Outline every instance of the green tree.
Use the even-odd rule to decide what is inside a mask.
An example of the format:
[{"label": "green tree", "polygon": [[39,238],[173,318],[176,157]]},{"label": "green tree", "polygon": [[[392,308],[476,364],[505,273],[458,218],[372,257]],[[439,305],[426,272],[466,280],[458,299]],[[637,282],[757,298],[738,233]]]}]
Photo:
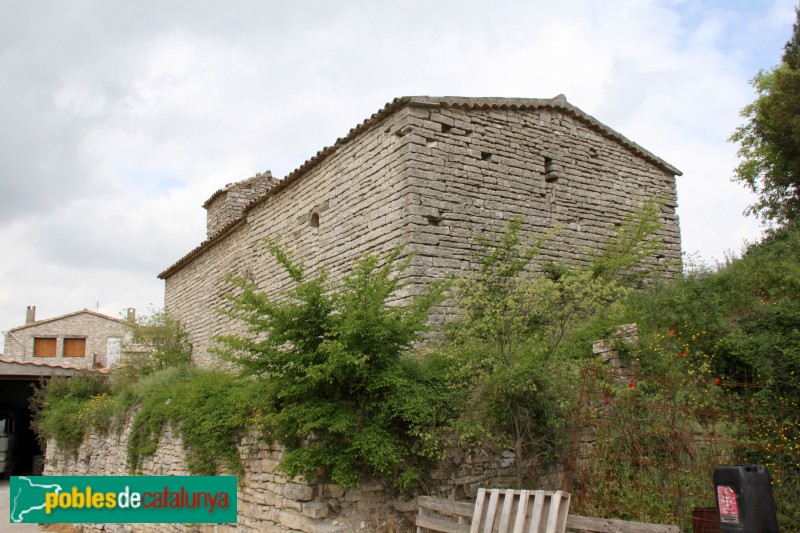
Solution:
[{"label": "green tree", "polygon": [[610,238],[603,250],[596,252],[586,264],[547,265],[544,272],[537,272],[532,265],[544,240],[526,239],[522,236],[523,219],[518,217],[509,222],[503,235],[482,240],[474,259],[478,267],[474,273],[454,281],[453,296],[461,313],[461,319],[446,326],[442,352],[453,360],[451,378],[464,406],[456,429],[466,441],[491,442],[514,449],[518,459],[520,484],[526,474],[525,469],[553,459],[564,445],[564,412],[566,408],[562,386],[572,377],[573,365],[566,357],[556,357],[564,342],[585,324],[602,315],[612,317],[621,300],[644,278],[656,272],[654,260],[662,244],[653,235],[658,228],[661,202],[654,198],[632,212]]},{"label": "green tree", "polygon": [[123,347],[124,356],[121,365],[115,372],[115,376],[135,381],[141,377],[166,368],[190,364],[191,360],[192,345],[189,341],[188,334],[182,324],[165,310],[158,310],[139,317],[134,321],[127,322],[128,335]]},{"label": "green tree", "polygon": [[233,277],[234,294],[228,295],[234,309],[228,314],[247,323],[251,335],[218,336],[219,354],[239,367],[244,375],[256,376],[265,383],[265,399],[258,418],[265,433],[288,447],[280,468],[291,476],[302,475],[312,479],[328,479],[348,487],[356,484],[363,471],[394,480],[401,489],[413,487],[429,461],[441,456],[442,442],[436,434],[447,418],[441,401],[448,393],[440,372],[427,369],[424,363],[406,355],[425,329],[429,311],[442,297],[443,287],[436,284],[404,305],[388,305],[401,284],[400,275],[407,263],[399,263],[400,250],[394,250],[382,264],[375,256],[364,257],[336,288],[323,273],[307,279],[302,265],[291,260],[282,246],[270,245],[269,250],[296,284],[284,297],[274,299],[256,290],[251,280]]},{"label": "green tree", "polygon": [[800,9],[798,9],[792,37],[785,46],[781,64],[772,70],[759,72],[751,82],[757,93],[756,100],[744,108],[740,114],[749,121],[735,130],[729,140],[739,144],[738,154],[741,160],[734,173],[733,179],[744,184],[758,195],[758,200],[746,211],[759,217],[764,221],[782,226],[793,223],[800,214]]}]

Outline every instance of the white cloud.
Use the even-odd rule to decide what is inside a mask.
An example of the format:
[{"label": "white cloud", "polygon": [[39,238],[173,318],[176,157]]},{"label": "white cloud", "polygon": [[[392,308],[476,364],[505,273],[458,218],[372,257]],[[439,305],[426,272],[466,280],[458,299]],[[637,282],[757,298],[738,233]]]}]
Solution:
[{"label": "white cloud", "polygon": [[735,148],[724,140],[739,123],[738,110],[753,97],[746,82],[758,67],[769,67],[777,61],[794,19],[793,0],[777,0],[768,6],[649,0],[488,3],[476,0],[432,2],[413,0],[391,8],[371,1],[235,2],[194,2],[191,6],[151,2],[111,3],[88,1],[80,3],[13,4],[0,22],[0,113],[5,118],[0,127],[0,235],[0,330],[20,324],[25,306],[37,303],[40,317],[98,305],[114,316],[123,308],[160,304],[162,286],[154,276],[203,240],[205,220],[200,204],[221,185],[270,169],[280,178],[396,96],[419,94],[443,95],[549,97],[563,93],[578,106],[686,172],[678,184],[685,248],[715,259],[759,233],[755,222],[740,215],[752,197],[728,179],[735,164]]}]

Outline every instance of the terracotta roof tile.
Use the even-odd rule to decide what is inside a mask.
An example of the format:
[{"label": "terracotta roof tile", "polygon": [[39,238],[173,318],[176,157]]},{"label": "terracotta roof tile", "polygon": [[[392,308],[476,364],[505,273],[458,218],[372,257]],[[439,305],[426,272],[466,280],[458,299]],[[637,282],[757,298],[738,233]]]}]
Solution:
[{"label": "terracotta roof tile", "polygon": [[44,367],[56,369],[87,371],[93,371],[105,374],[110,372],[110,369],[106,368],[96,369],[82,367],[78,367],[60,364],[49,363],[30,361],[22,361],[0,358],[0,363],[7,364],[21,365],[39,367]]}]

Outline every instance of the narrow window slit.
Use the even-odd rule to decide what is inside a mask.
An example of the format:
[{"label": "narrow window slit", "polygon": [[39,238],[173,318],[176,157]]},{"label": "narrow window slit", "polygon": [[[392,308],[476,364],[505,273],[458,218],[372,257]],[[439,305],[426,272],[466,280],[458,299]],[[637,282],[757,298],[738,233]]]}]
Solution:
[{"label": "narrow window slit", "polygon": [[549,157],[544,157],[545,177],[545,181],[548,183],[553,183],[558,181],[559,176],[556,169],[553,159]]}]

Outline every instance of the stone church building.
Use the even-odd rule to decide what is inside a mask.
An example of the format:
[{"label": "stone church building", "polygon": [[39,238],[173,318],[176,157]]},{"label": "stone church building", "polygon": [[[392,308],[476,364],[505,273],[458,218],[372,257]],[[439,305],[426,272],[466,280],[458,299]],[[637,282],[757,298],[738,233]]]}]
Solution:
[{"label": "stone church building", "polygon": [[213,336],[242,329],[218,311],[229,288],[223,278],[228,274],[250,276],[260,289],[273,293],[288,287],[288,279],[265,249],[264,238],[280,238],[311,272],[323,266],[334,279],[341,277],[356,259],[368,253],[381,254],[401,244],[412,258],[406,291],[412,292],[422,284],[449,273],[469,271],[476,235],[503,231],[506,222],[519,214],[525,218],[525,232],[543,234],[561,228],[541,251],[546,260],[581,262],[603,245],[628,212],[655,195],[665,200],[659,233],[666,277],[678,272],[681,252],[675,178],[681,171],[559,97],[549,99],[437,97],[399,97],[279,181],[267,172],[218,190],[204,205],[207,211],[207,239],[159,275],[165,282],[165,307],[186,326],[194,347],[194,359],[201,364],[213,364],[213,356],[208,353]]}]

